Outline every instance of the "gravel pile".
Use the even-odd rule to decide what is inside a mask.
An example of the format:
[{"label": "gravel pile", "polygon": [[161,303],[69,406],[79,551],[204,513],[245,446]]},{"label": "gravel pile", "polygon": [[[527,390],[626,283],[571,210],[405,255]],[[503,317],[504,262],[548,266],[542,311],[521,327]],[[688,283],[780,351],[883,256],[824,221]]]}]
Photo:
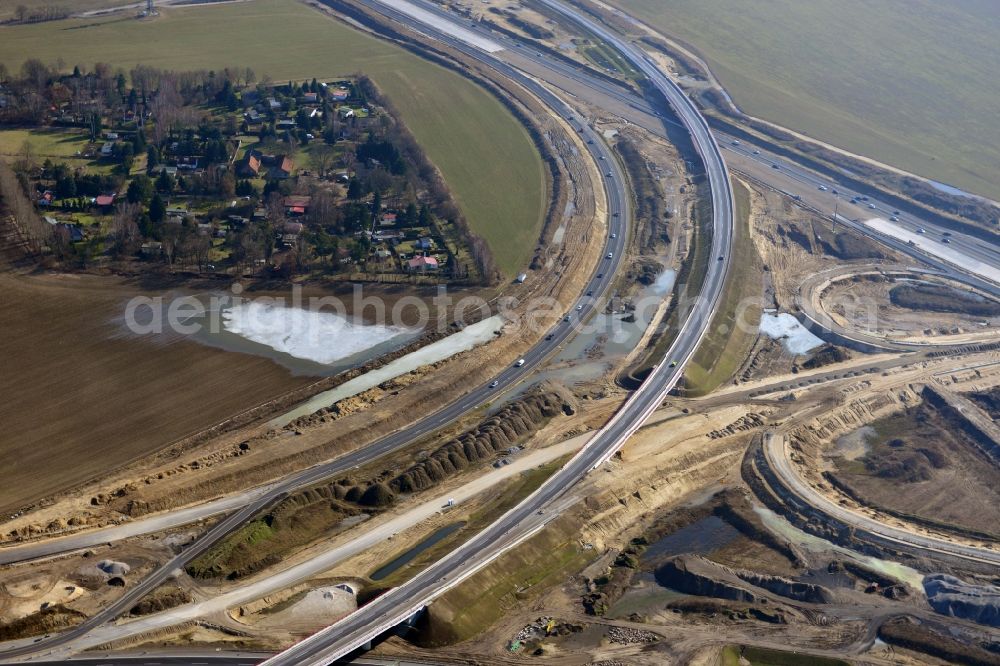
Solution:
[{"label": "gravel pile", "polygon": [[607,636],[610,642],[623,645],[652,643],[657,641],[661,638],[657,634],[647,631],[638,629],[614,626],[609,630]]},{"label": "gravel pile", "polygon": [[128,564],[111,560],[103,560],[96,565],[102,573],[113,576],[122,576],[128,574],[130,570],[130,568]]}]

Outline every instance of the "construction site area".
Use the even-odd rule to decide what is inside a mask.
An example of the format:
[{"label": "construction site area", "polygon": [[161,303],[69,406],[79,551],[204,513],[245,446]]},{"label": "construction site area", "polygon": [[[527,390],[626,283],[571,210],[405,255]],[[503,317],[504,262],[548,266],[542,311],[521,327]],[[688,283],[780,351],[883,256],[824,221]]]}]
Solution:
[{"label": "construction site area", "polygon": [[[46,273],[2,255],[10,381],[1,390],[10,456],[31,462],[0,470],[0,663],[48,659],[245,654],[255,663],[302,644],[415,587],[422,594],[395,603],[409,611],[345,653],[380,663],[618,665],[1000,664],[1000,288],[983,273],[873,230],[875,202],[830,203],[825,173],[805,166],[789,185],[790,161],[756,155],[775,146],[726,137],[733,224],[722,255],[714,222],[721,209],[704,153],[639,69],[657,67],[684,80],[686,94],[705,96],[714,89],[683,50],[645,34],[648,57],[640,63],[545,3],[490,2],[443,4],[481,39],[496,39],[520,79],[473,52],[470,41],[433,39],[366,3],[318,3],[316,16],[347,16],[352,29],[382,35],[469,76],[505,100],[539,147],[551,200],[529,269],[500,285],[458,289],[484,308],[430,307],[432,326],[410,331],[405,343],[341,372],[311,373],[277,353],[176,336],[135,336],[122,326],[121,308],[129,297],[205,297],[230,285]],[[615,447],[555,493],[549,486],[595,447],[651,382],[669,372],[677,375]],[[552,77],[573,102],[564,113],[531,85],[549,58],[561,68]],[[432,304],[435,291],[373,283],[370,294],[393,308],[409,299]],[[951,251],[981,252],[987,240],[930,227]],[[434,569],[472,548],[485,533],[496,537],[475,551],[475,571]],[[697,315],[698,299],[720,269],[725,281],[704,322]],[[257,299],[280,293],[275,283],[243,281],[239,288]],[[347,287],[305,284],[306,295],[345,295]],[[590,15],[624,22],[603,4],[582,0]],[[703,327],[689,353],[674,351],[695,323]],[[923,205],[900,195],[901,217]],[[346,314],[366,325],[361,307]]]}]

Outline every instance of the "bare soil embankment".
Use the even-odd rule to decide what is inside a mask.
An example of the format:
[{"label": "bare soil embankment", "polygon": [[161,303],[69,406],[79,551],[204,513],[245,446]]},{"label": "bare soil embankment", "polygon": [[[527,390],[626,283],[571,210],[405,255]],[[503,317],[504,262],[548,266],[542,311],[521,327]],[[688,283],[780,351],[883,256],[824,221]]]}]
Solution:
[{"label": "bare soil embankment", "polygon": [[429,489],[466,470],[484,466],[489,463],[502,464],[508,454],[516,455],[524,441],[551,419],[562,414],[574,414],[574,407],[557,392],[539,392],[527,395],[507,405],[458,437],[441,442],[433,449],[397,453],[391,461],[383,461],[338,479],[294,493],[225,539],[189,565],[186,571],[195,578],[243,578],[282,561],[291,553],[323,537],[327,538],[344,531],[369,515],[381,512],[395,504],[398,496],[408,495]]},{"label": "bare soil embankment", "polygon": [[872,432],[865,445],[866,453],[856,458],[836,457],[835,468],[830,474],[835,483],[864,503],[886,508],[897,514],[916,517],[934,523],[987,534],[996,533],[1000,520],[1000,472],[977,444],[956,415],[925,400],[917,405],[871,423]]}]

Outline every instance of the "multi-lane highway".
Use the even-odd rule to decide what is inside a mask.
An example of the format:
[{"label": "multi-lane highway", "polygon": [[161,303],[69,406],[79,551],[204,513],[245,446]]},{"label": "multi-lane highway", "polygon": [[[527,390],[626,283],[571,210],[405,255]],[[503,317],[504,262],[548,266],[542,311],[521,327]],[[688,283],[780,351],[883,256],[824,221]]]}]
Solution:
[{"label": "multi-lane highway", "polygon": [[[1000,269],[1000,246],[970,235],[949,230],[833,181],[769,150],[766,146],[756,145],[719,131],[714,131],[719,146],[733,157],[733,169],[750,170],[757,179],[830,215],[839,214],[837,219],[858,232],[881,241],[910,256],[931,262],[936,268],[946,267],[948,272],[960,272],[969,277],[966,281],[999,294],[1000,285],[972,269],[961,257],[967,257],[989,268]],[[511,63],[526,66],[530,72],[570,92],[588,90],[596,103],[618,102],[617,112],[648,130],[663,134],[663,125],[674,123],[639,94],[601,78],[582,65],[573,65],[492,29],[487,24],[463,19],[428,0],[408,0],[444,21],[463,21],[463,28],[508,49],[495,55]],[[927,242],[911,245],[904,238],[866,225],[864,220],[878,216],[906,231],[923,235]],[[936,250],[960,257],[934,255]]]},{"label": "multi-lane highway", "polygon": [[[900,229],[926,237],[928,241],[938,244],[940,251],[959,253],[974,260],[995,266],[1000,265],[1000,247],[983,239],[943,228],[873,197],[863,194],[795,164],[761,147],[752,145],[728,135],[716,132],[717,138],[727,150],[737,157],[733,165],[740,170],[751,163],[760,167],[756,174],[772,172],[769,183],[796,196],[801,196],[795,186],[800,186],[810,193],[809,203],[820,206],[824,213],[859,223],[871,218],[882,218]],[[869,236],[874,234],[870,227],[864,227]]]},{"label": "multi-lane highway", "polygon": [[589,472],[606,462],[659,406],[680,377],[684,367],[705,335],[719,302],[728,268],[733,228],[733,195],[723,156],[706,123],[690,100],[645,55],[604,28],[553,0],[543,0],[548,6],[600,36],[624,55],[662,91],[689,132],[705,165],[713,200],[712,255],[723,259],[711,262],[700,297],[690,311],[666,357],[616,414],[584,447],[580,452],[530,496],[472,539],[400,587],[394,589],[332,626],[308,638],[264,663],[274,665],[324,665],[353,651],[393,627],[406,621],[433,599],[476,572],[514,545],[543,527],[551,515],[551,507],[564,493]]},{"label": "multi-lane highway", "polygon": [[[626,181],[620,165],[600,136],[567,105],[541,84],[504,63],[490,60],[488,54],[457,42],[458,47],[496,67],[500,73],[528,88],[556,113],[570,122],[583,139],[594,162],[600,166],[608,205],[608,230],[601,259],[583,291],[593,293],[592,297],[581,297],[569,310],[568,321],[560,321],[545,338],[523,354],[524,365],[510,367],[475,386],[461,397],[433,414],[368,446],[326,463],[298,472],[268,487],[255,499],[220,521],[179,554],[127,591],[116,601],[78,626],[39,642],[0,651],[0,658],[11,658],[50,650],[67,644],[126,612],[140,599],[168,580],[171,576],[274,502],[290,493],[372,462],[394,451],[405,447],[469,413],[507,389],[516,385],[563,345],[574,333],[579,323],[594,314],[601,305],[625,253],[632,202],[624,189]],[[59,547],[42,547],[25,552],[37,557],[41,554],[53,554]],[[15,561],[23,558],[7,557]]]},{"label": "multi-lane highway", "polygon": [[[327,663],[332,655],[342,655],[402,620],[436,596],[485,565],[506,548],[542,527],[551,515],[541,512],[586,473],[606,460],[660,403],[704,334],[714,312],[728,264],[730,234],[732,227],[732,195],[721,151],[706,123],[679,89],[661,73],[648,56],[599,25],[550,0],[542,0],[621,51],[663,92],[692,136],[705,163],[714,200],[712,255],[725,258],[712,264],[701,296],[665,359],[679,364],[662,362],[639,391],[578,456],[531,497],[463,547],[404,586],[393,591],[331,628],[294,647],[290,654],[277,657],[274,663]],[[181,554],[130,591],[120,601],[77,628],[43,642],[0,654],[4,658],[61,645],[120,614],[180,568],[281,496],[372,461],[438,429],[522,380],[572,335],[575,322],[559,323],[547,338],[524,354],[525,366],[511,368],[473,388],[468,394],[403,432],[393,434],[364,449],[284,479],[247,506],[220,522]],[[506,61],[426,25],[421,30],[493,68],[528,89],[581,132],[596,163],[608,174],[605,185],[609,205],[608,236],[603,259],[585,289],[597,295],[582,301],[579,313],[569,304],[571,313],[583,320],[595,311],[594,301],[606,292],[625,250],[629,201],[619,165],[598,135],[576,113],[537,80],[522,73]],[[646,114],[662,118],[645,100],[579,69],[490,33],[490,37],[540,66],[594,88]],[[726,149],[743,156],[787,164],[761,151],[726,140]],[[361,0],[363,4],[409,26],[413,19],[376,0]],[[794,178],[816,178],[808,171],[781,166],[778,170]],[[896,213],[876,202],[874,212],[890,216]],[[911,226],[923,223],[900,215],[900,221]],[[447,14],[435,6],[418,0],[427,10]],[[952,241],[957,249],[965,249],[965,238]],[[831,192],[836,186],[810,183]],[[839,196],[853,196],[841,188]]]},{"label": "multi-lane highway", "polygon": [[[877,200],[860,201],[863,195],[841,186],[764,148],[721,132],[714,131],[720,147],[735,158],[734,168],[740,169],[741,160],[751,160],[763,169],[757,172],[758,179],[776,164],[766,184],[792,195],[790,183],[799,184],[810,190],[825,191],[824,199],[810,197],[809,202],[828,214],[839,210],[839,221],[900,251],[925,261],[930,258],[925,253],[901,240],[880,234],[859,221],[867,211],[870,216],[877,214],[889,219],[897,211]],[[509,50],[496,56],[510,63],[526,62],[547,73],[552,86],[559,87],[559,81],[573,81],[599,95],[598,101],[617,100],[630,120],[653,132],[663,133],[662,124],[680,124],[668,118],[638,94],[596,76],[581,65],[576,66],[533,49],[476,21],[469,21],[466,29]],[[10,548],[0,548],[0,564],[19,562],[95,546],[110,541],[187,524],[240,507],[268,489],[260,488],[246,494],[243,498],[229,498],[216,507],[202,506],[160,517],[159,522],[146,528],[126,524],[108,533],[97,531]],[[955,232],[949,238],[948,247],[1000,268],[1000,248],[985,241]],[[944,245],[944,230],[909,214],[899,213],[899,226],[913,232],[923,229],[928,237]],[[415,5],[445,21],[458,21],[458,17],[428,0],[410,0]],[[947,274],[968,282],[961,269],[931,258],[930,263]],[[996,294],[1000,293],[1000,287],[985,280],[974,280],[970,283]],[[389,16],[394,14],[375,0],[370,0],[366,5]],[[860,199],[858,205],[849,204],[852,198]],[[432,35],[447,42],[447,35]],[[619,249],[614,260],[616,264],[622,255]],[[620,245],[624,247],[623,233]]]}]

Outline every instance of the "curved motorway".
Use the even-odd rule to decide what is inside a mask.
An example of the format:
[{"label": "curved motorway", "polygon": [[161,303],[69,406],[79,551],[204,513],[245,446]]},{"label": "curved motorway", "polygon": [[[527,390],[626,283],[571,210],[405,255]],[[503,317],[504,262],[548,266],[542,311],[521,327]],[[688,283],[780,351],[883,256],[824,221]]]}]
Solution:
[{"label": "curved motorway", "polygon": [[[6,659],[36,654],[65,645],[126,612],[140,599],[168,580],[171,576],[276,501],[288,494],[369,463],[396,450],[403,448],[460,418],[524,379],[573,335],[579,322],[594,314],[614,280],[616,271],[624,257],[628,234],[627,222],[630,218],[631,201],[625,190],[626,180],[619,164],[601,138],[563,102],[542,85],[511,67],[459,42],[456,47],[487,63],[533,92],[556,113],[571,123],[580,133],[595,163],[607,168],[604,185],[608,203],[608,235],[605,240],[604,257],[583,290],[594,292],[594,297],[580,299],[578,303],[583,309],[574,312],[569,321],[560,321],[545,338],[524,353],[525,365],[510,367],[477,385],[461,397],[420,421],[349,454],[291,475],[268,487],[240,509],[220,521],[184,550],[130,589],[119,599],[78,626],[35,643],[14,647],[0,652],[0,658]],[[62,552],[65,546],[57,541],[47,545],[43,543],[7,554],[5,562],[21,561]],[[86,547],[80,544],[91,539],[82,535],[72,541],[74,548]]]},{"label": "curved motorway", "polygon": [[692,136],[695,147],[704,161],[712,195],[713,213],[712,256],[721,256],[723,261],[711,261],[700,295],[667,354],[677,364],[661,362],[615,415],[583,448],[580,452],[531,495],[469,541],[401,586],[392,590],[335,624],[293,646],[264,663],[271,665],[325,665],[348,654],[393,627],[406,621],[435,598],[475,573],[509,549],[543,528],[552,515],[545,510],[589,472],[607,461],[659,406],[680,377],[684,367],[705,335],[718,306],[728,268],[733,229],[733,195],[724,160],[707,124],[690,100],[639,51],[599,25],[552,0],[541,1],[604,39],[623,54],[660,89]]}]

